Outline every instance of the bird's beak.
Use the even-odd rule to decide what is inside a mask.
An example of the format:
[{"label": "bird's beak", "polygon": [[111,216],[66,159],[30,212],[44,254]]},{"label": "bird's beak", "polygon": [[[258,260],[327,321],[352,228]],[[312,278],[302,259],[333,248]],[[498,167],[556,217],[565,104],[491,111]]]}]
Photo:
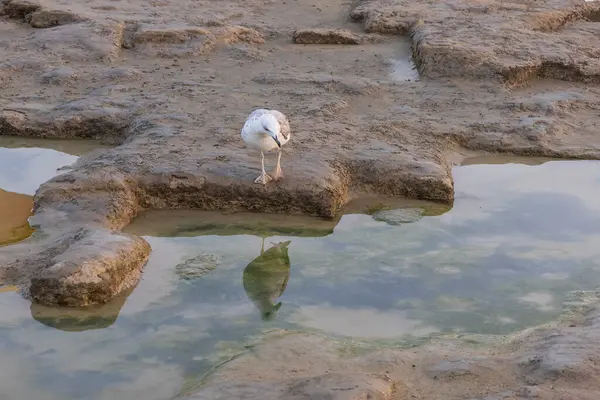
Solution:
[{"label": "bird's beak", "polygon": [[275,133],[265,128],[265,133],[271,137],[277,144],[279,148],[281,148],[281,144]]}]

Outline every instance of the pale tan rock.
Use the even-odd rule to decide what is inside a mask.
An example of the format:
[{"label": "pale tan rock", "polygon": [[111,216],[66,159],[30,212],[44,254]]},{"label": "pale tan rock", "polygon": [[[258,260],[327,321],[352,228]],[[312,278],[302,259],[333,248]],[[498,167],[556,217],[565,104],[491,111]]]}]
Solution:
[{"label": "pale tan rock", "polygon": [[43,8],[35,11],[28,16],[29,24],[35,28],[47,28],[55,26],[70,24],[84,21],[89,19],[68,11],[58,10],[48,10]]},{"label": "pale tan rock", "polygon": [[189,26],[149,25],[145,24],[138,27],[133,36],[133,44],[154,43],[181,44],[191,40],[195,38],[210,35],[210,31],[202,28]]},{"label": "pale tan rock", "polygon": [[35,0],[10,0],[7,2],[5,2],[4,9],[4,13],[11,18],[25,19],[26,16],[35,11],[39,9],[41,6],[39,2]]},{"label": "pale tan rock", "polygon": [[34,301],[49,305],[74,306],[82,306],[106,303],[124,290],[132,287],[139,281],[141,274],[141,268],[146,262],[150,252],[150,246],[144,239],[122,234],[112,234],[108,231],[98,230],[80,232],[77,238],[59,254],[47,261],[47,267],[31,279],[29,294]]},{"label": "pale tan rock", "polygon": [[70,24],[37,30],[31,34],[12,41],[9,46],[11,50],[34,59],[44,59],[48,62],[85,62],[110,61],[118,57],[122,47],[124,31],[124,23],[110,21],[90,21]]},{"label": "pale tan rock", "polygon": [[363,38],[347,30],[341,29],[306,29],[295,31],[293,37],[294,42],[300,44],[360,44],[364,42]]}]

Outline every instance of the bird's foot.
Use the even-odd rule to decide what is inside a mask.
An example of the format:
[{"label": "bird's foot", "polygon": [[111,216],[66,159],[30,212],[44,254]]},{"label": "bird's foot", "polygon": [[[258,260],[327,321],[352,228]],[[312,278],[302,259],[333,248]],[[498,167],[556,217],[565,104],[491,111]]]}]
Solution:
[{"label": "bird's foot", "polygon": [[274,173],[273,175],[273,179],[276,181],[283,179],[283,173],[281,169],[282,168],[276,168]]},{"label": "bird's foot", "polygon": [[261,173],[261,175],[255,179],[254,183],[266,185],[269,182],[273,180],[273,178],[269,175],[265,173]]}]

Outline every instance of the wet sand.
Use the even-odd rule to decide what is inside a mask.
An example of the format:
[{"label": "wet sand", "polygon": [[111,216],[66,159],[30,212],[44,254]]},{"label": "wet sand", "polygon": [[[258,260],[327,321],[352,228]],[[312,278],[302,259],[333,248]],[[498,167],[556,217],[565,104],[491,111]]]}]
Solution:
[{"label": "wet sand", "polygon": [[0,246],[6,245],[18,241],[22,240],[29,236],[33,231],[26,219],[31,215],[33,204],[33,200],[32,196],[10,192],[0,189]]}]

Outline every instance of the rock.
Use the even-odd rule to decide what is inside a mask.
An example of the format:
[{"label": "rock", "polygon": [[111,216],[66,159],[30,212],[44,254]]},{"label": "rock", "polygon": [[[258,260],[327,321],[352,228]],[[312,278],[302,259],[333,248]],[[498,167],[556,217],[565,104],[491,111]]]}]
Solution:
[{"label": "rock", "polygon": [[211,28],[212,33],[216,36],[217,40],[227,44],[245,43],[250,44],[263,44],[265,41],[261,33],[254,29],[248,27],[227,25],[223,26],[219,26]]},{"label": "rock", "polygon": [[453,359],[451,360],[443,360],[427,370],[427,372],[430,377],[434,379],[447,378],[451,378],[469,375],[476,375],[477,367],[472,361],[465,359]]},{"label": "rock", "polygon": [[289,383],[288,391],[283,398],[295,399],[316,398],[328,398],[334,400],[349,400],[362,399],[385,400],[390,399],[393,389],[393,383],[389,380],[357,374],[328,373],[323,375],[314,377],[298,379]]},{"label": "rock", "polygon": [[307,29],[295,31],[293,35],[293,42],[300,44],[360,44],[364,42],[363,38],[345,29],[316,29]]},{"label": "rock", "polygon": [[331,373],[322,375],[279,382],[263,383],[259,382],[225,383],[218,385],[209,385],[193,395],[185,398],[190,399],[203,399],[208,398],[216,400],[236,399],[245,400],[273,400],[288,399],[292,400],[311,399],[354,400],[361,399],[388,400],[392,391],[390,383],[384,380],[356,374],[337,374]]},{"label": "rock", "polygon": [[243,383],[234,382],[230,383],[225,383],[217,385],[208,385],[204,387],[197,392],[182,398],[190,400],[199,400],[207,398],[213,400],[227,400],[231,399],[248,400],[259,400],[282,399],[285,392],[285,387],[280,384],[269,382],[259,382]]},{"label": "rock", "polygon": [[63,67],[59,68],[53,69],[43,74],[41,78],[44,84],[58,85],[62,85],[71,81],[77,78],[77,72],[70,68]]},{"label": "rock", "polygon": [[[83,137],[91,139],[100,139],[106,142],[121,142],[126,129],[134,118],[135,106],[134,101],[106,102],[103,97],[89,98],[65,103],[57,107],[53,108],[40,104],[20,104],[8,105],[6,109],[0,111],[0,129],[5,134],[25,136],[34,135],[44,137],[64,138]],[[68,76],[71,71],[61,69],[60,73],[52,70],[47,76],[49,82],[63,81],[62,74]]]},{"label": "rock", "polygon": [[39,9],[41,6],[38,1],[32,0],[10,0],[5,4],[4,9],[4,13],[11,18],[25,19],[27,15]]},{"label": "rock", "polygon": [[151,27],[137,31],[133,38],[133,45],[137,52],[158,57],[165,57],[169,58],[178,57],[198,56],[210,52],[215,47],[215,40],[213,35],[209,32],[199,28],[176,29],[172,28]]},{"label": "rock", "polygon": [[80,23],[63,25],[35,31],[31,35],[15,39],[10,45],[11,51],[16,51],[23,56],[28,54],[31,59],[42,58],[47,62],[68,62],[77,61],[81,62],[92,61],[107,61],[114,60],[121,51],[124,29],[124,23],[108,21],[90,21]]},{"label": "rock", "polygon": [[585,380],[590,379],[600,373],[600,369],[596,364],[600,357],[600,352],[596,349],[595,344],[600,337],[600,323],[576,330],[564,328],[548,332],[545,336],[538,340],[537,346],[520,359],[519,365],[526,376],[529,384],[540,384],[547,380],[554,380],[564,377]]},{"label": "rock", "polygon": [[123,80],[137,77],[141,74],[139,70],[135,68],[127,67],[110,67],[100,72],[100,76],[106,79],[113,80],[119,80],[123,79]]},{"label": "rock", "polygon": [[136,285],[140,278],[142,267],[146,264],[151,248],[144,239],[122,234],[114,235],[102,229],[83,233],[80,239],[72,243],[60,254],[50,259],[48,266],[38,275],[32,278],[29,293],[32,299],[37,302],[48,305],[75,306],[84,306],[94,304],[102,304],[107,302],[123,291]]},{"label": "rock", "polygon": [[474,400],[499,400],[510,399],[514,398],[514,392],[509,390],[507,391],[503,391],[503,392],[475,399],[471,399]]},{"label": "rock", "polygon": [[[183,396],[188,399],[224,399],[228,398],[253,399],[283,399],[322,398],[343,399],[372,398],[379,399],[416,398],[426,392],[430,400],[460,399],[487,400],[550,398],[556,397],[591,400],[597,396],[598,384],[595,364],[598,353],[592,345],[597,341],[600,306],[596,303],[578,327],[566,327],[572,324],[567,321],[559,326],[544,326],[504,337],[492,339],[487,345],[472,346],[459,339],[435,339],[426,344],[405,349],[390,345],[376,345],[328,339],[321,336],[291,331],[273,331],[251,346],[252,350],[236,357],[211,374],[200,386]],[[560,368],[567,368],[559,374],[553,374],[531,386],[523,386],[523,376],[514,365],[532,352],[548,361],[561,362]],[[553,343],[578,343],[576,347],[547,347],[549,337]],[[584,342],[587,346],[584,351],[579,351]],[[573,355],[569,349],[576,349]],[[573,318],[581,319],[579,314]]]},{"label": "rock", "polygon": [[[270,400],[289,399],[294,400],[318,398],[340,400],[369,399],[391,400],[394,392],[401,386],[384,374],[368,373],[361,370],[361,357],[341,358],[338,348],[331,342],[315,336],[296,333],[290,334],[275,332],[255,347],[252,352],[231,361],[211,375],[201,387],[183,397],[185,399],[219,399]],[[293,350],[286,353],[284,349],[290,349],[289,344]],[[347,368],[339,369],[342,364]],[[404,394],[410,394],[408,390]]]},{"label": "rock", "polygon": [[424,210],[420,208],[408,208],[404,209],[380,210],[373,213],[372,216],[375,220],[385,222],[391,225],[399,225],[407,223],[412,223],[418,221],[422,219]]},{"label": "rock", "polygon": [[200,55],[212,51],[218,43],[232,44],[242,42],[256,44],[264,43],[262,36],[256,31],[249,28],[234,26],[214,26],[205,28],[196,26],[174,25],[157,25],[141,24],[132,36],[132,44],[138,51],[162,57],[170,57]]},{"label": "rock", "polygon": [[175,266],[175,271],[178,276],[185,280],[191,280],[200,277],[213,270],[220,264],[220,260],[218,256],[213,254],[201,254]]},{"label": "rock", "polygon": [[184,43],[199,37],[204,37],[212,34],[209,30],[198,27],[189,26],[151,25],[146,24],[138,27],[133,36],[133,44],[155,43],[178,44]]},{"label": "rock", "polygon": [[514,394],[520,398],[528,399],[537,398],[538,398],[541,391],[539,387],[533,386],[523,386],[516,390]]},{"label": "rock", "polygon": [[84,21],[89,19],[68,11],[60,10],[47,10],[42,8],[35,11],[28,17],[30,25],[35,28],[47,28],[55,26],[70,24]]},{"label": "rock", "polygon": [[[600,66],[590,58],[590,41],[594,33],[583,26],[587,16],[597,10],[598,5],[589,3],[582,7],[574,3],[567,3],[561,11],[555,10],[548,4],[544,11],[527,16],[517,6],[504,11],[515,17],[509,20],[494,18],[495,10],[489,6],[475,15],[469,23],[462,17],[449,17],[453,12],[453,6],[445,4],[433,8],[414,3],[399,10],[396,3],[374,2],[361,2],[351,13],[353,19],[363,21],[367,32],[391,34],[409,34],[412,40],[414,60],[421,74],[430,77],[476,77],[486,79],[500,79],[513,88],[527,85],[538,76],[582,82],[600,82]],[[506,47],[506,40],[520,44],[520,46]],[[447,35],[448,29],[452,30],[452,35]],[[497,54],[504,54],[500,59]]]},{"label": "rock", "polygon": [[380,89],[380,85],[374,80],[367,78],[352,77],[346,78],[337,77],[329,74],[309,74],[299,77],[293,74],[283,73],[263,73],[254,77],[252,81],[262,84],[272,85],[289,84],[310,84],[329,89],[332,91],[339,91],[344,94],[361,95],[366,95],[375,93]]}]

